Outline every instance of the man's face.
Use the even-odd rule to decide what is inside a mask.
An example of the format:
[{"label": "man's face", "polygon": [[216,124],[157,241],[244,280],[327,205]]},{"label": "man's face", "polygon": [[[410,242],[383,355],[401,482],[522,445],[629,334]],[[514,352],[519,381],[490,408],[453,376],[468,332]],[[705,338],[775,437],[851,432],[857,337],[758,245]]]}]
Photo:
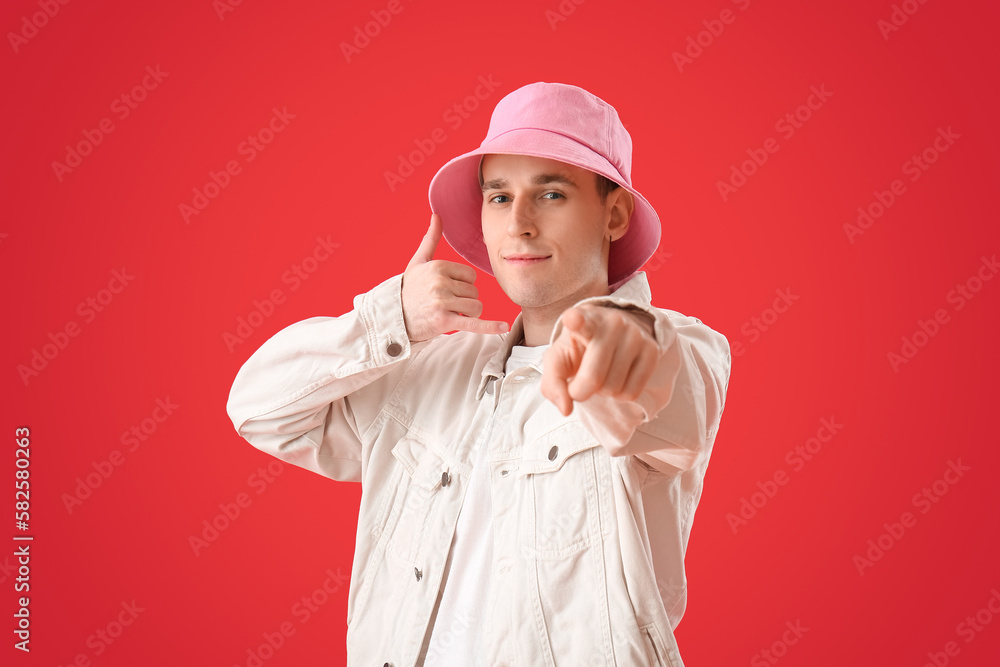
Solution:
[{"label": "man's face", "polygon": [[630,196],[621,187],[613,191],[602,205],[597,189],[596,176],[593,172],[558,161],[528,156],[491,154],[484,157],[482,168],[484,184],[482,218],[483,235],[494,274],[504,292],[521,308],[552,308],[557,314],[585,297],[608,294],[607,267],[610,234],[616,239],[624,233],[627,221],[620,212],[613,214],[614,204],[621,196]]}]

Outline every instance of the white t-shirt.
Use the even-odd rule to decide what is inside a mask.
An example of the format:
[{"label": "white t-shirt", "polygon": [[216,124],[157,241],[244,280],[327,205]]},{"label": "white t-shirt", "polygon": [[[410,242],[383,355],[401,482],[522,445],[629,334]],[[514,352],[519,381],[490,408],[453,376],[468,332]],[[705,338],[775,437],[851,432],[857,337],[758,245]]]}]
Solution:
[{"label": "white t-shirt", "polygon": [[[492,579],[493,551],[493,528],[487,455],[488,443],[483,443],[474,454],[475,460],[466,499],[459,515],[453,544],[448,563],[448,572],[424,663],[424,667],[486,667],[482,645],[483,612]],[[540,361],[548,345],[528,347],[518,345],[513,347],[505,366],[505,373],[509,374],[533,361]]]}]

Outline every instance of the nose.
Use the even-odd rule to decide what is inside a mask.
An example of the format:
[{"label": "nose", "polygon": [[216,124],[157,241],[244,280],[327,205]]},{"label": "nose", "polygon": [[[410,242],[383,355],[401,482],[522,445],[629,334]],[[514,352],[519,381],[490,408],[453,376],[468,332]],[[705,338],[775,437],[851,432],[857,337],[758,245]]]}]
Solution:
[{"label": "nose", "polygon": [[522,196],[516,198],[509,209],[508,232],[510,236],[515,237],[527,234],[534,236],[537,232],[536,223],[537,209],[531,197],[527,197]]}]

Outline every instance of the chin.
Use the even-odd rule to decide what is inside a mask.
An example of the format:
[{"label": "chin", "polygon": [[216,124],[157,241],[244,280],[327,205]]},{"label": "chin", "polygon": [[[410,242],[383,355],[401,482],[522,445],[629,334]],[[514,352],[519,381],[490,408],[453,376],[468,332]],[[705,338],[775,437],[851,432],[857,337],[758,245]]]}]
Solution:
[{"label": "chin", "polygon": [[544,287],[538,286],[530,286],[521,284],[504,286],[504,290],[508,297],[517,305],[522,308],[535,308],[547,305],[552,302],[552,296]]}]

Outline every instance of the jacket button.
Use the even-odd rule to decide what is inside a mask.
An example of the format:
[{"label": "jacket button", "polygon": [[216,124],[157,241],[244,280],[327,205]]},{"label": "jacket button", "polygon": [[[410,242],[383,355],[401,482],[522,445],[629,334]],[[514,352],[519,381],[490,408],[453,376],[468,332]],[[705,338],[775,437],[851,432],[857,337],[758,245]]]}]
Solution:
[{"label": "jacket button", "polygon": [[402,346],[398,343],[394,342],[387,345],[386,351],[390,356],[394,357],[398,356],[402,351]]},{"label": "jacket button", "polygon": [[414,567],[414,571],[416,580],[418,581],[421,579],[422,575],[422,571],[420,570],[416,567]]},{"label": "jacket button", "polygon": [[553,461],[557,458],[558,452],[558,446],[553,445],[548,453],[548,460]]},{"label": "jacket button", "polygon": [[441,484],[443,487],[448,485],[450,482],[450,477],[447,471],[443,471],[445,472],[442,472],[441,480]]}]

